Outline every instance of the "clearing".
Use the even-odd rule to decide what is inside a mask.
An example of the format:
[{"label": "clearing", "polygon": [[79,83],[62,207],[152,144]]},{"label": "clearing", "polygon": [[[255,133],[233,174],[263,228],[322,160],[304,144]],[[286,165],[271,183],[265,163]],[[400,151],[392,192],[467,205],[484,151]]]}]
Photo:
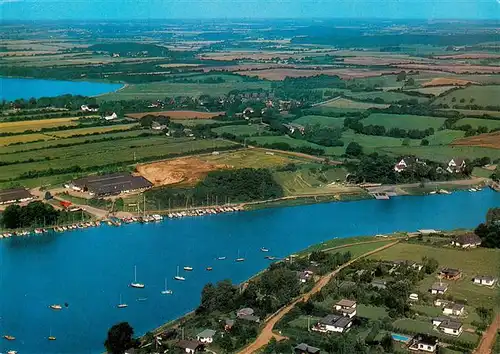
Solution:
[{"label": "clearing", "polygon": [[458,140],[453,142],[453,145],[458,146],[469,146],[484,147],[489,148],[500,149],[500,132],[495,132],[493,133],[481,134],[476,136],[468,137]]},{"label": "clearing", "polygon": [[362,120],[363,125],[379,125],[383,126],[387,129],[398,128],[409,130],[413,129],[424,130],[428,128],[433,128],[436,130],[441,127],[446,119],[427,116],[407,115],[388,114],[380,113],[370,114],[370,116]]},{"label": "clearing", "polygon": [[216,117],[225,115],[225,112],[206,112],[183,110],[175,110],[171,111],[149,112],[135,113],[126,115],[127,117],[139,119],[143,117],[148,115],[159,116],[166,116],[176,120],[193,119],[210,119]]},{"label": "clearing", "polygon": [[[392,154],[397,156],[414,155],[420,158],[443,163],[447,163],[452,157],[465,157],[472,159],[488,156],[493,160],[500,158],[500,150],[497,150],[500,146],[499,142],[491,142],[490,144],[482,143],[482,146],[487,145],[493,147],[493,144],[496,144],[496,149],[494,148],[474,146],[463,146],[465,139],[461,139],[459,145],[457,140],[452,146],[440,145],[442,146],[411,146],[387,147],[379,148],[380,152]],[[469,142],[465,145],[471,145]],[[471,138],[479,138],[479,136]]]}]

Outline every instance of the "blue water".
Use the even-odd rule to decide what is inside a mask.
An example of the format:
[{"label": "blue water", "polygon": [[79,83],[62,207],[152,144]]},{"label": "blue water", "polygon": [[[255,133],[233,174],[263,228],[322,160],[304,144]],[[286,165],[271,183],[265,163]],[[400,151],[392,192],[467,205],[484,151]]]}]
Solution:
[{"label": "blue water", "polygon": [[27,99],[31,98],[50,97],[67,94],[90,96],[94,96],[118,90],[123,84],[113,84],[109,83],[70,81],[48,80],[34,79],[6,78],[0,77],[0,100],[13,100],[22,98]]},{"label": "blue water", "polygon": [[[419,197],[400,197],[385,201],[369,200],[271,209],[164,221],[156,224],[131,224],[116,228],[107,226],[58,234],[0,240],[0,335],[9,334],[18,337],[14,342],[0,341],[0,352],[15,348],[22,353],[101,353],[108,327],[120,321],[129,321],[139,335],[195,308],[199,302],[201,289],[205,283],[229,278],[239,283],[269,265],[260,249],[264,246],[270,249],[269,255],[282,257],[331,238],[394,232],[403,230],[414,231],[421,228],[448,229],[473,227],[483,221],[488,208],[500,205],[500,193],[485,190],[477,193],[461,192],[450,195],[438,195]],[[172,278],[175,274],[177,265],[194,267],[193,273],[183,273],[188,280],[176,283]],[[146,283],[146,289],[132,289],[127,286],[133,279],[133,265],[137,265],[138,281]],[[58,312],[48,309],[49,304],[69,302],[69,308]],[[174,295],[160,295],[166,276]],[[127,309],[116,309],[120,294],[129,305]],[[52,342],[46,340],[51,328],[58,341]],[[247,261],[235,264],[238,251]],[[214,260],[219,256],[228,256],[226,261]],[[138,302],[137,297],[147,297],[148,301]],[[211,273],[204,270],[208,265],[214,268]]]},{"label": "blue water", "polygon": [[398,334],[394,334],[394,333],[391,335],[394,340],[402,342],[407,342],[411,339],[410,337]]}]

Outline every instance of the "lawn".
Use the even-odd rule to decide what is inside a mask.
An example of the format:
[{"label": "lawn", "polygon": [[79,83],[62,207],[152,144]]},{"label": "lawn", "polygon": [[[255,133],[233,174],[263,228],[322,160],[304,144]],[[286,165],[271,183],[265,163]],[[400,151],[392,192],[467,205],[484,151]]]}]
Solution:
[{"label": "lawn", "polygon": [[295,139],[285,135],[281,136],[270,136],[252,137],[249,142],[254,140],[258,145],[277,143],[286,143],[293,147],[304,147],[306,146],[314,148],[326,150],[325,151],[327,155],[340,155],[344,153],[345,147],[326,147],[309,142],[305,140]]},{"label": "lawn", "polygon": [[102,133],[115,131],[120,130],[127,130],[137,126],[134,122],[133,124],[124,124],[108,126],[94,127],[72,129],[54,132],[50,132],[49,134],[56,137],[60,138],[64,138],[73,136],[78,135],[87,135],[97,133]]},{"label": "lawn", "polygon": [[448,130],[444,129],[446,130],[441,130],[437,131],[432,135],[425,138],[429,141],[429,145],[447,145],[453,142],[453,141],[464,137],[465,133],[464,131],[454,130]]},{"label": "lawn", "polygon": [[423,321],[404,318],[406,319],[401,319],[397,320],[392,324],[396,327],[399,328],[416,333],[425,333],[436,336],[446,342],[446,340],[455,340],[457,339],[461,341],[473,343],[477,343],[479,341],[479,337],[476,333],[463,332],[458,338],[454,336],[447,335],[434,329],[431,321]]},{"label": "lawn", "polygon": [[388,317],[388,313],[384,307],[379,307],[361,304],[360,303],[357,307],[357,316],[369,318],[371,320],[378,320],[383,318]]},{"label": "lawn", "polygon": [[246,125],[231,125],[214,128],[213,131],[218,134],[226,133],[233,134],[237,136],[251,136],[258,135],[265,132],[269,131],[268,127],[264,125],[256,124],[248,124]]},{"label": "lawn", "polygon": [[487,127],[489,131],[490,130],[500,128],[500,120],[487,119],[473,118],[465,118],[458,120],[455,124],[455,126],[471,125],[473,127],[472,128],[476,129],[481,126]]},{"label": "lawn", "polygon": [[344,118],[337,118],[325,116],[317,115],[306,115],[292,121],[297,124],[300,124],[305,126],[310,125],[320,125],[321,127],[342,128],[344,123]]},{"label": "lawn", "polygon": [[371,241],[384,240],[379,237],[371,236],[363,236],[359,237],[337,238],[331,239],[319,244],[313,245],[301,252],[308,253],[315,250],[321,250],[345,245],[347,244],[364,242]]},{"label": "lawn", "polygon": [[[351,142],[356,142],[363,146],[366,151],[364,152],[373,152],[375,149],[383,147],[398,147],[402,146],[404,139],[400,138],[396,138],[383,136],[376,136],[360,134],[356,134],[351,130],[343,132],[341,140],[344,142],[344,148]],[[411,147],[412,146],[420,146],[420,140],[410,139],[409,143]]]},{"label": "lawn", "polygon": [[52,128],[62,126],[73,126],[78,124],[78,117],[73,117],[69,118],[44,119],[36,120],[31,120],[10,122],[6,122],[0,123],[0,132],[5,132],[18,133],[23,132],[28,130],[37,131],[41,130],[43,128]]},{"label": "lawn", "polygon": [[429,87],[425,87],[407,90],[407,91],[411,91],[418,92],[425,94],[431,94],[435,96],[438,96],[456,87],[454,86],[431,86]]},{"label": "lawn", "polygon": [[[12,136],[0,137],[0,146],[3,146],[11,144],[22,143],[27,143],[40,140],[46,140],[53,139],[53,138],[47,135],[36,133],[35,134],[31,134],[17,135]],[[22,145],[18,145],[18,147],[20,147],[24,146],[24,144]]]},{"label": "lawn", "polygon": [[[348,250],[351,254],[353,259],[354,258],[355,258],[362,255],[366,253],[374,250],[378,248],[391,243],[395,241],[391,240],[384,240],[382,239],[381,241],[367,244],[362,244],[350,246],[342,249],[342,252],[347,252]],[[392,247],[388,248],[391,249]]]},{"label": "lawn", "polygon": [[500,97],[500,86],[494,85],[488,86],[470,86],[463,89],[456,90],[441,97],[434,101],[435,104],[448,104],[452,108],[456,105],[474,104],[484,107],[491,105],[492,106],[498,106],[498,97]]},{"label": "lawn", "polygon": [[119,91],[101,96],[98,98],[105,101],[114,100],[147,99],[150,100],[159,99],[163,99],[167,96],[171,97],[180,96],[199,96],[206,94],[213,96],[217,96],[224,95],[233,90],[255,90],[260,89],[269,90],[271,87],[271,83],[267,81],[253,81],[245,82],[227,82],[216,84],[186,83],[156,82],[143,84],[131,85]]},{"label": "lawn", "polygon": [[500,159],[500,149],[486,148],[481,147],[461,146],[400,146],[398,147],[385,147],[378,149],[383,153],[391,154],[397,156],[410,155],[414,155],[420,158],[439,162],[446,163],[453,157],[465,157],[471,159],[488,156],[493,160]]},{"label": "lawn", "polygon": [[306,330],[308,330],[308,323],[312,326],[316,324],[322,318],[318,317],[301,315],[297,318],[289,322],[288,323],[289,326]]},{"label": "lawn", "polygon": [[428,128],[433,128],[436,130],[441,127],[446,119],[444,118],[440,118],[424,116],[408,115],[400,115],[379,113],[375,113],[370,115],[369,117],[362,120],[363,125],[379,125],[383,126],[388,130],[392,128],[399,128],[407,130],[413,129],[424,130]]},{"label": "lawn", "polygon": [[200,156],[199,159],[205,161],[216,164],[225,165],[235,168],[275,168],[278,166],[282,166],[291,163],[299,164],[304,162],[303,160],[291,157],[283,154],[275,153],[273,155],[267,154],[263,151],[258,149],[247,149],[231,152],[222,152],[218,155],[214,155]]},{"label": "lawn", "polygon": [[[479,274],[484,274],[498,277],[500,274],[500,250],[492,249],[480,248],[468,251],[450,248],[442,248],[429,246],[418,244],[410,244],[402,243],[374,255],[370,257],[374,259],[389,260],[402,259],[406,260],[421,261],[423,256],[437,259],[439,263],[439,267],[446,267],[457,268],[461,270],[463,275],[459,280],[446,282],[450,285],[446,294],[451,295],[458,299],[466,300],[473,307],[477,307],[483,305],[491,307],[499,304],[498,289],[492,289],[475,285],[471,281],[472,277]],[[430,287],[438,279],[434,276],[427,276],[419,285],[419,290],[426,293]]]}]

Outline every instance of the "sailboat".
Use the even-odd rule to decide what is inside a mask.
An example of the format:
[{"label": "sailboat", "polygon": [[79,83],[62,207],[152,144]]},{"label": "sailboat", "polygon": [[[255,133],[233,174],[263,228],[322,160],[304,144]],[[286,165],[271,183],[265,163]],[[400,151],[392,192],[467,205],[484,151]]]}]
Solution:
[{"label": "sailboat", "polygon": [[53,335],[52,337],[51,330],[50,328],[49,337],[48,335],[48,340],[53,341],[57,340],[56,339],[55,335],[54,337]]},{"label": "sailboat", "polygon": [[130,284],[131,287],[136,288],[144,288],[145,286],[144,284],[140,283],[137,282],[136,270],[136,266],[134,266],[134,282]]},{"label": "sailboat", "polygon": [[180,281],[185,281],[185,278],[179,275],[179,266],[177,266],[177,273],[175,277],[174,275],[174,279]]},{"label": "sailboat", "polygon": [[120,293],[120,300],[118,306],[117,304],[117,308],[125,308],[129,306],[127,304],[122,302],[122,296]]},{"label": "sailboat", "polygon": [[262,251],[260,252],[269,252],[269,249],[268,249],[264,247],[263,246],[260,250]]},{"label": "sailboat", "polygon": [[237,262],[241,262],[245,261],[245,258],[241,257],[240,256],[240,252],[238,249],[238,256],[235,261]]},{"label": "sailboat", "polygon": [[49,307],[54,310],[61,310],[62,308],[62,306],[58,304],[52,304],[54,305],[50,305]]},{"label": "sailboat", "polygon": [[4,335],[3,338],[7,340],[12,341],[16,339],[14,336],[8,335]]},{"label": "sailboat", "polygon": [[165,288],[161,293],[161,294],[168,295],[173,294],[173,291],[169,289],[168,288],[167,282],[167,278],[165,278]]}]

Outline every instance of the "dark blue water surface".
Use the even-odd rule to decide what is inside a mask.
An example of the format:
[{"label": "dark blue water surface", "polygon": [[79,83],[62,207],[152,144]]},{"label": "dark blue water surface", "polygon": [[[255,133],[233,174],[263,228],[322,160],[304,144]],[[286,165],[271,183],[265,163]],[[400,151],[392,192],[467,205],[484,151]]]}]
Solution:
[{"label": "dark blue water surface", "polygon": [[[16,336],[16,341],[0,340],[0,353],[13,348],[22,353],[99,353],[103,351],[103,343],[108,327],[120,321],[129,321],[139,335],[196,308],[199,302],[201,289],[205,283],[228,278],[239,283],[269,265],[260,249],[265,245],[273,256],[284,256],[328,239],[402,231],[414,231],[420,228],[449,229],[473,227],[483,221],[488,208],[500,206],[500,194],[489,190],[477,193],[460,192],[449,195],[438,195],[419,197],[399,197],[384,201],[370,200],[302,206],[171,220],[153,224],[133,224],[115,228],[106,226],[57,234],[0,240],[0,333]],[[172,278],[175,274],[177,265],[195,267],[192,273],[181,272],[186,278],[186,282],[175,282]],[[133,279],[134,264],[138,267],[138,281],[146,284],[146,289],[132,289],[127,286]],[[49,304],[69,302],[69,308],[56,312],[48,308]],[[174,295],[160,295],[166,276],[170,286]],[[127,309],[116,309],[120,294],[129,305]],[[235,264],[238,251],[247,261]],[[50,332],[57,337],[57,341],[50,342],[46,339]],[[214,260],[219,256],[227,256],[225,261]],[[205,270],[206,266],[213,266],[212,273]],[[140,302],[136,299],[148,297],[147,301]]]},{"label": "dark blue water surface", "polygon": [[94,96],[118,90],[123,84],[117,84],[94,82],[67,81],[34,79],[6,78],[0,77],[0,100],[13,100],[22,98],[27,99],[31,98],[50,97],[66,94],[90,96]]}]

